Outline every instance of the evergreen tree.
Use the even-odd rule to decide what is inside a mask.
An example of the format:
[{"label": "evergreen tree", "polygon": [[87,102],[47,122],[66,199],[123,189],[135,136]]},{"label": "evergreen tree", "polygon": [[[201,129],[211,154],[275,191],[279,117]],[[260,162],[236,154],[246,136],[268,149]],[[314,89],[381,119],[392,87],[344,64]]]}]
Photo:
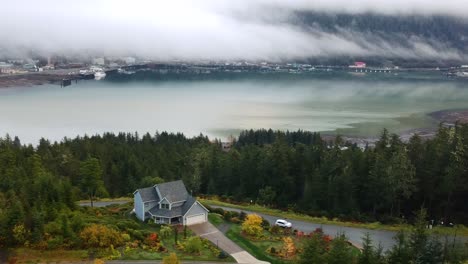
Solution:
[{"label": "evergreen tree", "polygon": [[326,247],[326,243],[320,233],[315,234],[309,239],[305,242],[303,250],[299,257],[299,264],[321,264],[326,263],[326,253],[327,255]]},{"label": "evergreen tree", "polygon": [[87,160],[82,163],[80,168],[81,184],[81,190],[86,193],[90,200],[91,206],[93,208],[93,202],[94,198],[98,195],[107,195],[107,192],[104,186],[104,183],[102,179],[102,174],[103,174],[100,163],[98,159],[89,157]]}]

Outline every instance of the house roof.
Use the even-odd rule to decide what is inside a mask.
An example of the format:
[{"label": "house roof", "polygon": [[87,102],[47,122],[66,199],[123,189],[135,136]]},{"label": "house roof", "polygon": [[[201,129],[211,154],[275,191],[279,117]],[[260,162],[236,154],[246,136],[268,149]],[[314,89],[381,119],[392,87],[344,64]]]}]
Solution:
[{"label": "house roof", "polygon": [[169,218],[181,216],[183,215],[182,210],[182,206],[177,207],[173,207],[172,210],[166,209],[160,209],[159,206],[156,206],[149,210],[149,211],[152,215],[160,217],[165,217]]},{"label": "house roof", "polygon": [[158,205],[149,210],[150,213],[155,216],[161,217],[165,217],[169,218],[181,216],[185,215],[187,212],[192,206],[196,201],[196,199],[188,194],[186,202],[185,202],[180,206],[174,207],[173,206],[171,210],[167,209],[160,209]]},{"label": "house roof", "polygon": [[137,189],[137,192],[139,192],[143,202],[152,201],[159,201],[159,199],[155,188],[153,187],[149,187],[145,188]]},{"label": "house roof", "polygon": [[174,181],[165,183],[157,184],[153,187],[155,187],[159,190],[159,194],[161,195],[160,199],[166,198],[170,203],[182,201],[185,201],[189,195],[182,180],[177,180],[179,181]]},{"label": "house roof", "polygon": [[[143,202],[151,201],[155,201],[159,202],[165,199],[170,203],[174,203],[180,206],[172,206],[171,210],[167,209],[159,208],[159,205],[157,204],[152,208],[148,212],[152,215],[160,217],[165,217],[169,218],[181,216],[185,215],[190,209],[196,201],[194,197],[188,194],[184,184],[181,180],[170,182],[159,184],[157,184],[152,187],[138,189],[137,192],[139,192],[142,198]],[[176,203],[174,202],[184,202],[182,203]]]}]

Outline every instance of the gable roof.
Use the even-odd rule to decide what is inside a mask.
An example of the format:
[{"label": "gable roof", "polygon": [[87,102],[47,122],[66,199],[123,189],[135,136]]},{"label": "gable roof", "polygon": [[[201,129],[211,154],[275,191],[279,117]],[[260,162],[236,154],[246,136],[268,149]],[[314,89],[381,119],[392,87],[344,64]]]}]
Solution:
[{"label": "gable roof", "polygon": [[155,187],[149,187],[145,188],[137,189],[137,192],[139,192],[143,202],[152,201],[159,201],[158,195],[157,195]]},{"label": "gable roof", "polygon": [[157,204],[156,206],[155,206],[149,210],[149,213],[154,216],[160,217],[164,217],[169,218],[181,216],[185,213],[182,212],[182,206],[172,208],[172,210],[160,208],[159,207]]},{"label": "gable roof", "polygon": [[186,202],[181,206],[182,208],[182,215],[185,215],[187,212],[192,206],[196,201],[196,200],[193,196],[189,195]]},{"label": "gable roof", "polygon": [[177,181],[174,181],[165,183],[157,184],[154,187],[158,189],[160,195],[161,195],[160,199],[166,198],[169,202],[170,203],[176,202],[183,201],[187,200],[188,196],[189,196],[184,184],[181,179]]},{"label": "gable roof", "polygon": [[161,217],[165,217],[170,218],[174,217],[183,216],[187,213],[196,201],[196,200],[193,196],[189,195],[188,194],[186,202],[184,202],[182,206],[172,207],[172,209],[171,210],[167,209],[159,208],[159,206],[156,206],[149,210],[149,213],[154,216]]}]

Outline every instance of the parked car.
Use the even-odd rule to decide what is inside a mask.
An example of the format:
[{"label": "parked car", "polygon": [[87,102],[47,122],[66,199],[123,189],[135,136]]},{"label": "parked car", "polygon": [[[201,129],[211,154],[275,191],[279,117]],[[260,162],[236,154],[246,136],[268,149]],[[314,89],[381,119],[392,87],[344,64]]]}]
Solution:
[{"label": "parked car", "polygon": [[277,221],[276,219],[275,225],[278,226],[285,228],[291,228],[292,226],[292,224],[291,223],[287,221],[282,219],[278,219]]}]

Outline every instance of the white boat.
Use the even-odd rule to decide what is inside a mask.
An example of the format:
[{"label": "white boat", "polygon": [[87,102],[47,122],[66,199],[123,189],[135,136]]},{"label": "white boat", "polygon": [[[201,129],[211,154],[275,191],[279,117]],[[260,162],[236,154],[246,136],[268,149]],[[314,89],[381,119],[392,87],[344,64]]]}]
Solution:
[{"label": "white boat", "polygon": [[100,80],[105,78],[106,77],[106,73],[103,71],[97,71],[94,73],[95,79],[96,80]]},{"label": "white boat", "polygon": [[459,78],[460,77],[468,78],[468,71],[459,71],[461,72],[457,72],[456,74]]}]

